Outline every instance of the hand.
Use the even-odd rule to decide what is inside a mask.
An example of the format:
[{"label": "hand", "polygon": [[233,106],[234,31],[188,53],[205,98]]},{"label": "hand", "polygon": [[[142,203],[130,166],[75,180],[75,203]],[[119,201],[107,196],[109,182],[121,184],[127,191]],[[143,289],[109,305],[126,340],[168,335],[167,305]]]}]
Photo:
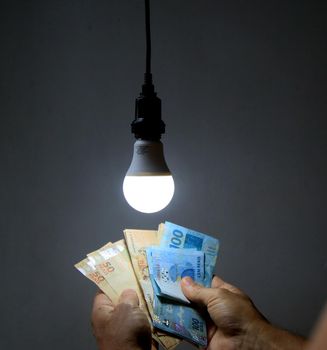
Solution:
[{"label": "hand", "polygon": [[94,336],[96,338],[99,350],[129,350],[133,349],[151,350],[151,328],[148,320],[145,314],[139,307],[139,301],[136,292],[130,289],[126,289],[121,295],[117,305],[114,305],[110,299],[104,294],[100,292],[95,296],[91,318]]},{"label": "hand", "polygon": [[251,300],[241,291],[235,287],[226,283],[221,279],[215,276],[212,281],[212,288],[206,288],[197,284],[190,278],[184,278],[182,281],[182,288],[183,292],[188,299],[199,306],[206,307],[208,313],[210,317],[208,324],[208,350],[231,349],[246,349],[251,348],[254,344],[245,347],[245,343],[254,343],[257,333],[267,321],[265,319],[255,307]]},{"label": "hand", "polygon": [[304,338],[278,328],[271,325],[257,309],[249,297],[237,288],[225,282],[218,277],[214,277],[212,281],[212,288],[206,288],[195,283],[192,279],[187,277],[182,280],[182,288],[183,292],[188,299],[200,307],[205,307],[208,314],[208,345],[207,350],[268,350],[301,350],[305,348],[307,343]]}]

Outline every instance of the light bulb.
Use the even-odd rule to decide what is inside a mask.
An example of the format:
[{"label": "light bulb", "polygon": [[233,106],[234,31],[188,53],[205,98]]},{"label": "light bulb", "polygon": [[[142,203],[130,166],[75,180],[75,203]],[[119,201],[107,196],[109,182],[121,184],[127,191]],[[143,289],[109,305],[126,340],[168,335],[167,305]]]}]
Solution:
[{"label": "light bulb", "polygon": [[174,194],[174,181],[172,175],[169,170],[164,158],[162,142],[158,141],[137,140],[134,145],[133,159],[124,179],[123,186],[123,191],[126,201],[135,209],[144,213],[153,213],[161,210],[169,204]]}]

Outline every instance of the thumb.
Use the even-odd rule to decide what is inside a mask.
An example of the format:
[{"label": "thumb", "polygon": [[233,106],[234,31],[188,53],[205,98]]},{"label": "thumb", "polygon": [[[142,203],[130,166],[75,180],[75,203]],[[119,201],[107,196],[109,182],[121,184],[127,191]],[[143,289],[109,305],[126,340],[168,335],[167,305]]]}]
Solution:
[{"label": "thumb", "polygon": [[184,294],[190,301],[198,304],[206,307],[211,299],[216,297],[216,292],[214,289],[210,288],[203,287],[202,285],[195,283],[190,277],[186,277],[182,279],[181,284],[182,290]]},{"label": "thumb", "polygon": [[133,307],[138,307],[139,305],[139,300],[136,292],[132,289],[125,289],[121,294],[118,301],[118,304],[125,303],[123,304],[128,304]]}]

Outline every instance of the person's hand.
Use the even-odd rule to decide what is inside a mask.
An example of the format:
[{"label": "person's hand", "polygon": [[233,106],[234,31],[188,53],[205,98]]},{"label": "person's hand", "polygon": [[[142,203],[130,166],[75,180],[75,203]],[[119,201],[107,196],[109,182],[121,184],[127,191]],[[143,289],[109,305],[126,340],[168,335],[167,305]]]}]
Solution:
[{"label": "person's hand", "polygon": [[306,344],[305,339],[278,328],[271,325],[257,309],[249,297],[237,288],[225,282],[221,279],[217,277],[213,277],[211,289],[195,284],[191,278],[187,277],[182,280],[182,290],[186,297],[198,307],[205,308],[208,318],[208,345],[207,350],[267,350],[300,350],[305,348]]},{"label": "person's hand", "polygon": [[208,350],[231,349],[246,349],[252,347],[244,346],[246,342],[248,344],[256,341],[253,337],[258,330],[267,322],[255,307],[251,300],[240,290],[215,276],[212,281],[212,288],[206,288],[195,283],[192,279],[187,277],[182,280],[182,288],[183,292],[188,299],[199,307],[205,307],[210,317],[208,324]]},{"label": "person's hand", "polygon": [[100,292],[96,295],[94,300],[91,318],[93,332],[97,342],[99,350],[129,350],[133,349],[151,350],[151,328],[148,320],[145,314],[139,307],[139,302],[137,294],[134,290],[128,289],[121,294],[117,305],[114,305],[110,299],[104,294]]}]

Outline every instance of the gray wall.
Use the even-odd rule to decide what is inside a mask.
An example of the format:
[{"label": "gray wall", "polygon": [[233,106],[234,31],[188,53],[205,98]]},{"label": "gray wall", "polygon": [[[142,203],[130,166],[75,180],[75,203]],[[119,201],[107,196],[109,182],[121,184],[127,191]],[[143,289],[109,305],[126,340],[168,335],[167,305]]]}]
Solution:
[{"label": "gray wall", "polygon": [[[122,192],[122,181],[132,156],[133,137],[129,129],[134,110],[134,100],[140,90],[144,69],[143,1],[88,1],[84,0],[16,1],[2,0],[0,4],[0,30],[1,200],[1,253],[2,267],[0,349],[96,349],[89,323],[89,314],[95,287],[73,268],[73,264],[90,251],[109,241],[120,239],[124,228],[153,228],[166,219],[213,235],[221,239],[221,250],[216,273],[247,292],[266,316],[274,323],[307,336],[326,298],[327,282],[326,238],[327,68],[327,6],[325,1],[211,1],[179,0],[152,1],[153,46],[153,70],[157,92],[163,101],[163,117],[167,125],[167,132],[163,139],[167,160],[176,181],[176,194],[170,206],[158,214],[148,215],[137,213],[126,204]],[[193,348],[185,344],[180,349]]]}]

